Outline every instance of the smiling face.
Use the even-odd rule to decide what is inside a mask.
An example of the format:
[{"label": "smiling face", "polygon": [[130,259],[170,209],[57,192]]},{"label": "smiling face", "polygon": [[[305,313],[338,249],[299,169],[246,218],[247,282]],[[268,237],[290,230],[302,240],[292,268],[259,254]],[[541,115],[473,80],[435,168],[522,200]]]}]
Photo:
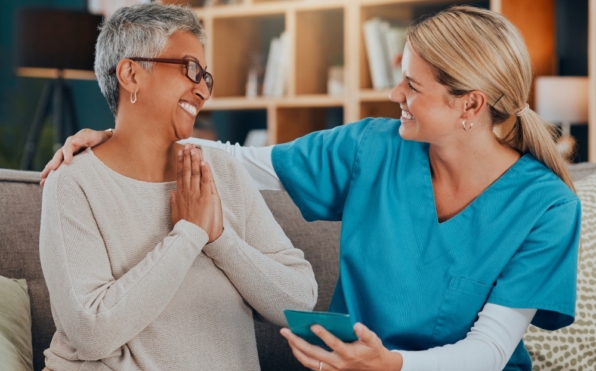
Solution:
[{"label": "smiling face", "polygon": [[433,67],[423,59],[413,50],[408,42],[405,47],[402,62],[403,80],[391,91],[390,98],[393,102],[399,103],[402,110],[401,124],[399,131],[401,138],[431,143],[440,143],[453,134],[458,134],[457,128],[461,131],[462,112],[464,107],[462,99],[450,96],[446,87],[438,82]]},{"label": "smiling face", "polygon": [[[198,85],[186,77],[186,69],[185,65],[162,63],[154,63],[153,69],[146,81],[139,90],[139,101],[142,105],[147,122],[156,122],[156,129],[174,140],[184,139],[191,136],[196,117],[206,100],[210,98],[210,93],[203,78]],[[193,59],[206,69],[206,63],[203,47],[195,35],[187,31],[180,31],[173,34],[169,39],[166,47],[157,58],[180,59]]]}]

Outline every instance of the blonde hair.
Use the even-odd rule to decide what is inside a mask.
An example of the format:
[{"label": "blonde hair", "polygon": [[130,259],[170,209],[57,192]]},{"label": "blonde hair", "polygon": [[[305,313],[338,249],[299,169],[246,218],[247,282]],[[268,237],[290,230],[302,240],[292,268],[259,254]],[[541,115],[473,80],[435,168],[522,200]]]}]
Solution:
[{"label": "blonde hair", "polygon": [[454,96],[462,96],[474,90],[482,91],[488,98],[490,114],[493,126],[505,123],[512,115],[519,114],[511,130],[501,137],[497,137],[500,142],[522,153],[530,153],[563,180],[571,189],[575,190],[564,160],[557,150],[554,138],[556,131],[554,125],[545,121],[531,109],[525,109],[531,89],[533,76],[530,57],[520,32],[503,15],[487,10],[469,6],[454,6],[425,19],[409,27],[406,38],[412,48],[436,70],[438,82],[447,87],[450,94]]}]

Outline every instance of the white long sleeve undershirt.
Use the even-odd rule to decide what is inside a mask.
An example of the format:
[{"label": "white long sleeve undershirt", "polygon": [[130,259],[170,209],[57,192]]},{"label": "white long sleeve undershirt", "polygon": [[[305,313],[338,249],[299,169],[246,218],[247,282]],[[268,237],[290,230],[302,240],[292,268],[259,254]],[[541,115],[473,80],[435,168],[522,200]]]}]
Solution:
[{"label": "white long sleeve undershirt", "polygon": [[479,314],[479,318],[465,338],[457,343],[438,347],[423,351],[399,351],[403,358],[402,371],[502,371],[506,365],[528,327],[536,312],[536,309],[516,309],[494,304],[487,303]]},{"label": "white long sleeve undershirt", "polygon": [[[421,351],[399,351],[403,357],[403,364],[402,371],[500,371],[504,368],[536,313],[536,309],[516,309],[488,303],[479,314],[479,318],[465,338],[456,343]],[[263,147],[243,147],[238,144],[225,143],[195,138],[190,138],[179,143],[189,143],[200,146],[207,146],[221,149],[233,155],[248,171],[260,190],[285,190],[273,167],[271,156],[273,146]]]}]

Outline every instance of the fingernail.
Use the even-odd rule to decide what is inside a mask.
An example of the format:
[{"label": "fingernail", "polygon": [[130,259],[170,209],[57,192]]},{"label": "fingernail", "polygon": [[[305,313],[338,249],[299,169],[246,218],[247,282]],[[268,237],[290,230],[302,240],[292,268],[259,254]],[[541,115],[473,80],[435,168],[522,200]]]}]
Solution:
[{"label": "fingernail", "polygon": [[205,166],[205,161],[201,161],[201,166]]},{"label": "fingernail", "polygon": [[318,325],[314,325],[312,326],[311,327],[311,331],[315,333],[316,335],[319,331],[320,333],[320,327]]},{"label": "fingernail", "polygon": [[182,150],[179,150],[178,153],[178,157],[182,157]]},{"label": "fingernail", "polygon": [[192,149],[191,152],[192,155],[195,155],[196,154],[196,150],[194,149]]}]

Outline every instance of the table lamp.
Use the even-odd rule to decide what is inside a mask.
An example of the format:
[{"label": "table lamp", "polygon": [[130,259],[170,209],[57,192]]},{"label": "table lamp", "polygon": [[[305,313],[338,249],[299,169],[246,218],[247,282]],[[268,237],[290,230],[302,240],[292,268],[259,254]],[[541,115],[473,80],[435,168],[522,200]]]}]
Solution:
[{"label": "table lamp", "polygon": [[536,78],[535,86],[536,108],[536,112],[545,120],[555,123],[560,123],[562,128],[561,132],[561,136],[557,142],[557,146],[561,154],[568,160],[572,153],[575,146],[575,141],[570,135],[570,128],[571,124],[584,123],[588,123],[588,77],[546,76],[541,76]]},{"label": "table lamp", "polygon": [[[94,63],[94,50],[102,17],[78,11],[66,10],[25,8],[18,11],[15,31],[17,47],[15,61],[17,67],[16,75],[26,77],[52,78],[44,86],[28,135],[20,169],[30,170],[43,122],[53,112],[54,140],[54,149],[61,147],[67,137],[75,132],[78,127],[72,91],[65,79],[94,79],[93,67]],[[69,121],[64,120],[64,112],[71,116]]]}]

